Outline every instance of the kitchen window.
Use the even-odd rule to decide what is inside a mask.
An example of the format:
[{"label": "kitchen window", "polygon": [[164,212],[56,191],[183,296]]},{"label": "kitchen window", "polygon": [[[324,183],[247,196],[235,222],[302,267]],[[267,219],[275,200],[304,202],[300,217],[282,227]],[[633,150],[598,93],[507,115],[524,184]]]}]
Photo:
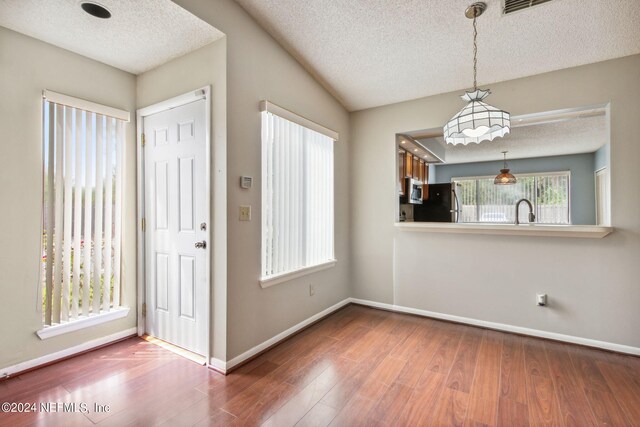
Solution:
[{"label": "kitchen window", "polygon": [[45,328],[37,333],[44,338],[99,323],[126,315],[126,310],[120,308],[122,288],[121,273],[121,253],[124,149],[126,123],[130,113],[49,91],[45,91],[43,103],[43,149],[44,193],[43,197],[41,275],[43,320]]},{"label": "kitchen window", "polygon": [[[451,178],[458,205],[460,223],[515,223],[515,203],[522,198],[528,199],[533,205],[536,218],[534,223],[543,224],[571,224],[570,207],[570,171],[516,175],[517,183],[513,185],[497,185],[493,183],[494,177],[471,177]],[[524,203],[520,208],[519,219],[520,223],[528,223],[528,208]]]},{"label": "kitchen window", "polygon": [[334,142],[337,138],[337,134],[290,112],[265,101],[262,105],[262,266],[260,284],[265,287],[305,274],[334,265]]}]

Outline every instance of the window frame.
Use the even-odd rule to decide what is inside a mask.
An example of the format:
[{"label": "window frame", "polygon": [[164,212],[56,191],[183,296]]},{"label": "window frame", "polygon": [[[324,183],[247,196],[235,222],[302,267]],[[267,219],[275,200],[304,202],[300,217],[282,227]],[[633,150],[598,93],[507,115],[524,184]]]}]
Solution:
[{"label": "window frame", "polygon": [[[126,203],[124,196],[127,158],[126,153],[127,125],[130,121],[130,113],[127,111],[48,90],[43,90],[41,99],[42,105],[41,134],[44,145],[45,138],[50,139],[54,131],[52,123],[48,123],[50,127],[45,127],[45,105],[49,102],[49,108],[53,108],[57,105],[79,111],[99,115],[122,122],[121,161],[120,167],[121,171],[120,181],[122,198],[120,202],[120,222],[124,220],[124,213],[126,209]],[[36,331],[37,336],[43,340],[75,331],[96,326],[114,320],[126,317],[130,311],[129,307],[121,303],[123,292],[120,295],[120,300],[118,305],[110,303],[108,311],[101,310],[96,314],[92,310],[88,316],[80,312],[73,318],[62,320],[58,323],[46,324],[45,314],[42,310],[44,299],[45,277],[39,274],[37,287],[38,293],[36,312],[41,313],[42,328]],[[44,211],[46,206],[45,193],[45,172],[49,154],[43,151],[42,160],[43,185],[41,189],[43,195],[40,208],[42,212],[42,218],[40,227],[42,237],[45,232]],[[121,235],[119,240],[120,248],[118,252],[122,255],[124,244],[124,230],[121,228]],[[119,273],[121,290],[125,288],[122,273]],[[117,144],[116,121],[112,127]],[[116,221],[117,212],[112,212],[112,221]],[[117,155],[112,152],[113,162],[117,161]],[[45,249],[41,240],[40,244],[41,252]],[[40,268],[43,269],[42,260],[40,260]],[[80,134],[72,135],[73,140]],[[54,115],[49,111],[49,119]],[[72,287],[65,282],[64,286]],[[84,218],[84,208],[81,218]],[[114,269],[111,274],[116,274]],[[76,191],[72,188],[72,192]]]},{"label": "window frame", "polygon": [[[572,225],[571,204],[572,189],[571,182],[571,170],[566,170],[562,171],[539,172],[529,173],[520,173],[512,174],[517,178],[524,178],[531,177],[535,178],[539,177],[566,176],[568,181],[567,190],[567,211],[568,223],[564,224],[558,223],[539,223],[537,212],[538,208],[537,195],[535,200],[531,200],[536,216],[536,222],[533,224],[542,225]],[[496,177],[492,175],[488,175],[484,176],[469,176],[451,177],[450,181],[453,186],[454,181],[471,180],[476,180],[476,189],[477,189],[479,179],[480,180],[492,180]],[[478,220],[474,222],[460,222],[460,224],[512,224],[509,222],[503,222],[481,221]],[[478,191],[476,190],[476,218],[478,211]],[[456,202],[452,199],[452,204]]]},{"label": "window frame", "polygon": [[[263,275],[264,267],[263,262],[266,248],[264,242],[265,224],[262,220],[261,227],[260,277],[258,281],[262,288],[264,288],[288,281],[334,267],[337,262],[335,251],[335,239],[336,235],[335,218],[335,196],[336,192],[335,173],[335,158],[336,154],[334,145],[332,149],[333,163],[331,172],[333,185],[331,189],[331,198],[333,201],[333,208],[331,212],[331,216],[333,224],[331,236],[331,250],[332,258],[326,260],[317,264],[307,265],[288,271],[267,276]],[[319,133],[332,140],[333,144],[339,141],[339,136],[338,132],[334,131],[304,117],[292,112],[269,101],[260,101],[259,108],[262,113],[270,113],[283,119],[314,132]],[[266,197],[266,186],[265,153],[264,140],[261,136],[261,163],[262,167],[261,174],[262,191],[261,198],[261,215],[264,220]],[[265,131],[261,121],[261,132]],[[307,209],[303,206],[303,212],[307,213]],[[306,231],[304,239],[306,242]]]}]

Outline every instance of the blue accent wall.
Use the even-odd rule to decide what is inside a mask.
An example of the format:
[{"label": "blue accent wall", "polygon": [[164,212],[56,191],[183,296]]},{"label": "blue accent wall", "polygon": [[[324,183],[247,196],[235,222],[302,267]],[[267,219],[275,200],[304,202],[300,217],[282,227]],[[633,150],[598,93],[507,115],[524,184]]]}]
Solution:
[{"label": "blue accent wall", "polygon": [[[508,160],[508,165],[512,173],[517,174],[567,171],[571,172],[570,184],[571,188],[570,204],[572,225],[595,225],[595,192],[594,169],[596,153],[586,153],[571,155],[533,158]],[[492,161],[488,162],[482,162],[459,164],[435,164],[434,183],[450,183],[452,177],[464,177],[497,175],[503,166],[503,161]]]},{"label": "blue accent wall", "polygon": [[609,165],[610,149],[610,144],[605,144],[599,149],[594,153],[594,172],[605,167]]}]

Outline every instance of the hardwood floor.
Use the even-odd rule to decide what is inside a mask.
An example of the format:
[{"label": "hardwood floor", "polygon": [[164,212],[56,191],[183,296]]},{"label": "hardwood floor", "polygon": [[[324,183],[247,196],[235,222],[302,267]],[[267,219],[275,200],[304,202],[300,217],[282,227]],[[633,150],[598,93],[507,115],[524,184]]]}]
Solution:
[{"label": "hardwood floor", "polygon": [[[547,426],[627,426],[640,425],[640,358],[362,307],[348,306],[241,367],[226,377],[138,338],[132,339],[0,382],[0,402],[38,403],[47,402],[86,404],[89,412],[25,413],[0,413],[0,426],[46,425],[51,426],[125,426],[129,425],[196,426],[295,426]],[[108,411],[95,411],[94,404],[110,406]]]}]

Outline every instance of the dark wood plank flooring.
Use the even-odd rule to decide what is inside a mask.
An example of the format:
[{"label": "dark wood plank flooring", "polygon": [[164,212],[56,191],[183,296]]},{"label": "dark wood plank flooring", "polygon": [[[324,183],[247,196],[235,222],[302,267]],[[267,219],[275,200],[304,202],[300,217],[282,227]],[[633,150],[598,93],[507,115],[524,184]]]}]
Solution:
[{"label": "dark wood plank flooring", "polygon": [[[44,425],[49,426],[154,426],[227,426],[464,426],[640,426],[640,358],[406,315],[386,312],[353,305],[341,310],[272,349],[225,377],[145,341],[134,338],[4,381],[0,383],[0,402],[86,404],[89,412],[25,413],[0,413],[0,426]],[[94,404],[109,405],[109,411],[95,412]]]}]

